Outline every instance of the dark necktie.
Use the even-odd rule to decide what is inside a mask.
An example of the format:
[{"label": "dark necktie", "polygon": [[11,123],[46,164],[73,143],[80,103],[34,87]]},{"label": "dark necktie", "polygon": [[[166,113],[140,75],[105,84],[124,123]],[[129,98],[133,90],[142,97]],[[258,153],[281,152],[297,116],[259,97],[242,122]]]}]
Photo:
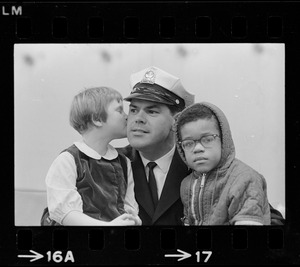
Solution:
[{"label": "dark necktie", "polygon": [[150,162],[146,165],[149,167],[149,178],[148,182],[151,193],[154,206],[156,208],[158,202],[158,198],[157,187],[155,178],[154,174],[153,169],[157,164],[154,162]]}]

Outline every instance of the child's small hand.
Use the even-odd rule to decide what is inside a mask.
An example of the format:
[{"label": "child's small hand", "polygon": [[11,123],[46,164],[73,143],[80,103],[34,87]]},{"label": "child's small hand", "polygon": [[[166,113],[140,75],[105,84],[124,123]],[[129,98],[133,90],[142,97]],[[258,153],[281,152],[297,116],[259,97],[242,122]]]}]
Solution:
[{"label": "child's small hand", "polygon": [[135,225],[142,225],[142,222],[139,216],[134,216]]},{"label": "child's small hand", "polygon": [[141,220],[137,214],[134,210],[128,209],[127,211],[129,215],[130,213],[133,217],[134,222],[135,220],[135,225],[142,225],[142,221]]},{"label": "child's small hand", "polygon": [[121,215],[116,218],[109,223],[110,225],[121,226],[131,225],[135,225],[135,221],[134,216],[130,214],[125,213]]}]

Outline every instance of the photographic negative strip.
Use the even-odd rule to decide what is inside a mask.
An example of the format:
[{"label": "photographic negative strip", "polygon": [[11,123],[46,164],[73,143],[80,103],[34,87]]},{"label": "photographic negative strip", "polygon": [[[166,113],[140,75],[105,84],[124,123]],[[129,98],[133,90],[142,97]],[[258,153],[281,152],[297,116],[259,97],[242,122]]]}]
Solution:
[{"label": "photographic negative strip", "polygon": [[[239,2],[158,2],[99,2],[57,2],[12,4],[8,2],[1,4],[0,28],[3,87],[5,91],[5,125],[9,125],[9,143],[4,145],[5,168],[1,192],[4,208],[0,242],[0,263],[6,265],[56,264],[93,265],[145,264],[149,265],[182,264],[299,264],[299,216],[297,186],[297,178],[299,135],[299,116],[297,110],[297,82],[299,54],[299,29],[297,22],[298,1],[287,3],[266,1],[261,3]],[[75,130],[74,114],[70,117],[74,96],[93,88],[113,88],[123,100],[109,101],[104,109],[108,118],[88,119],[87,129]],[[193,105],[189,100],[213,110],[220,132],[212,139],[202,138],[215,133],[207,131],[201,132],[209,119],[192,119],[188,122],[180,121]],[[211,149],[210,145],[219,147],[220,162],[224,162],[224,154],[234,152],[231,165],[225,168],[218,163],[208,169],[209,154],[189,163],[189,157]],[[153,171],[156,181],[156,202],[151,198],[149,161],[156,161]],[[187,124],[198,127],[194,134],[182,131]],[[186,106],[183,110],[173,109],[182,103]],[[191,176],[189,187],[182,180]],[[50,214],[41,221],[46,207]],[[229,150],[227,133],[233,141]],[[225,114],[226,120],[220,118],[221,114],[215,107]],[[92,110],[90,101],[84,108]],[[63,157],[64,166],[57,163]]]}]

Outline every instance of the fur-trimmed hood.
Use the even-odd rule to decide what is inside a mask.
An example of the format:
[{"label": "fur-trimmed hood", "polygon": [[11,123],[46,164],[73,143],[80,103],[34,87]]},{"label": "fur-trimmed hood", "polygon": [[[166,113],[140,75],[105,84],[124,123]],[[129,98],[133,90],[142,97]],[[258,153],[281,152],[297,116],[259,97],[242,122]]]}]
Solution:
[{"label": "fur-trimmed hood", "polygon": [[184,152],[179,142],[181,141],[180,136],[178,130],[178,122],[183,114],[184,114],[192,108],[204,106],[210,109],[216,117],[218,122],[221,133],[221,140],[222,144],[221,159],[217,167],[221,171],[228,168],[235,157],[235,148],[231,133],[230,127],[227,119],[224,113],[216,106],[210,103],[206,102],[200,102],[187,107],[181,112],[175,116],[175,126],[174,124],[175,129],[176,143],[178,151],[183,161],[187,164],[185,157]]}]

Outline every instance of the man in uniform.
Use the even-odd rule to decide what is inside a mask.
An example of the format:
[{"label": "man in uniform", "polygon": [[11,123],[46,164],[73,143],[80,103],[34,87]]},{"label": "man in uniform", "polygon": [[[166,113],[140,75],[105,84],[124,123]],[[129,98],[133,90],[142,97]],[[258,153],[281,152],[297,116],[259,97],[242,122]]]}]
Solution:
[{"label": "man in uniform", "polygon": [[[139,216],[142,221],[142,225],[182,225],[181,219],[183,216],[183,206],[180,197],[180,185],[183,178],[187,176],[190,171],[180,157],[177,151],[175,141],[175,134],[173,130],[174,116],[188,106],[194,103],[194,96],[185,90],[180,79],[156,67],[150,67],[131,75],[130,79],[130,83],[132,90],[130,95],[123,100],[130,101],[127,125],[127,135],[130,145],[124,148],[119,148],[119,152],[125,154],[131,161],[135,187],[135,198],[139,205]],[[279,212],[271,208],[272,223],[277,224],[282,224],[283,218]]]},{"label": "man in uniform", "polygon": [[132,75],[130,81],[132,90],[131,95],[124,99],[130,102],[127,126],[127,134],[130,145],[120,151],[131,159],[135,186],[135,196],[139,206],[139,214],[143,225],[181,225],[180,219],[183,215],[183,208],[180,197],[180,184],[182,180],[189,172],[187,167],[180,157],[176,149],[175,140],[175,136],[172,128],[174,121],[174,115],[184,109],[184,107],[194,103],[194,96],[186,91],[181,83],[180,79],[156,67],[150,67]]}]

